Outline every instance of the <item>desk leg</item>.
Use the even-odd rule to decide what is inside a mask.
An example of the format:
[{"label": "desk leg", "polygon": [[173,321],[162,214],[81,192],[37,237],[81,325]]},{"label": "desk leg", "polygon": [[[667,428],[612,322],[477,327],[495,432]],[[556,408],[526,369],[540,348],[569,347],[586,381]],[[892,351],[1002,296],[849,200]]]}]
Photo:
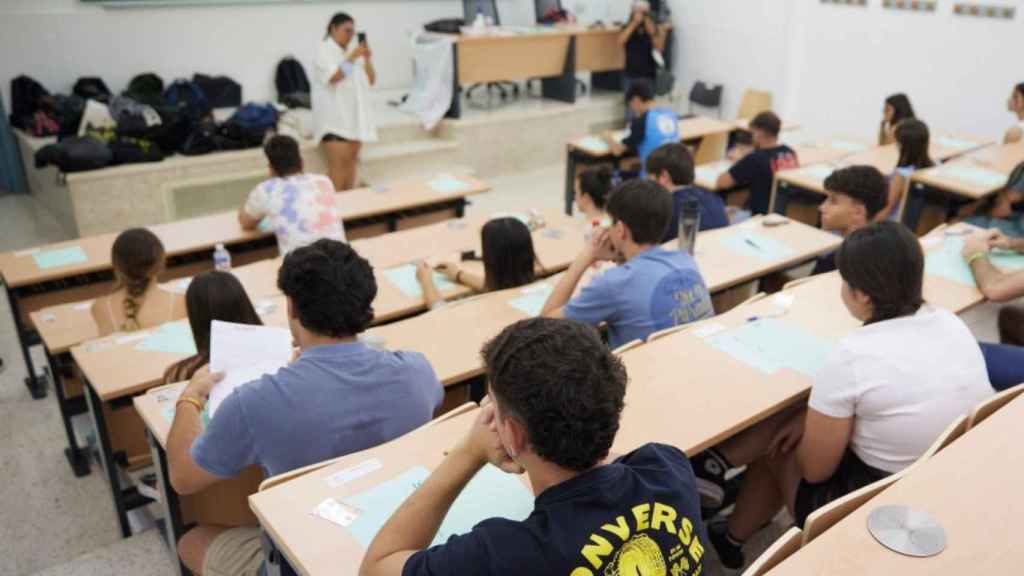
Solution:
[{"label": "desk leg", "polygon": [[787,214],[788,205],[790,200],[790,187],[787,183],[776,180],[774,184],[774,198],[769,211],[780,214],[784,216]]},{"label": "desk leg", "polygon": [[64,449],[64,453],[73,472],[76,477],[82,477],[90,474],[90,465],[88,449],[79,448],[71,420],[73,416],[85,413],[87,409],[84,391],[83,396],[70,399],[66,396],[61,375],[66,362],[71,362],[62,356],[58,358],[53,357],[46,349],[54,384],[54,392],[67,437],[68,447]]},{"label": "desk leg", "polygon": [[177,543],[185,532],[178,496],[170,486],[169,473],[165,451],[147,430],[147,436],[158,479],[158,487],[162,500],[161,505],[164,515],[164,519],[162,529],[178,576],[192,576],[190,572],[181,561],[177,552]]},{"label": "desk leg", "polygon": [[296,576],[296,572],[274,542],[270,535],[261,529],[261,543],[264,554],[264,562],[266,570],[266,576]]},{"label": "desk leg", "polygon": [[5,285],[9,303],[23,355],[27,373],[24,382],[33,399],[40,399],[45,398],[47,391],[47,378],[36,374],[35,368],[31,356],[30,348],[33,343],[32,332],[24,323],[19,299],[16,291]]},{"label": "desk leg", "polygon": [[127,511],[150,504],[152,500],[141,495],[134,487],[122,488],[120,464],[113,452],[103,410],[105,403],[98,397],[90,383],[86,380],[83,384],[88,406],[96,432],[100,451],[100,460],[106,473],[110,486],[111,494],[122,537],[126,538],[132,536],[132,531],[128,518]]},{"label": "desk leg", "polygon": [[575,191],[575,183],[577,167],[577,155],[572,146],[567,146],[566,161],[566,173],[564,194],[565,214],[569,216],[573,216]]},{"label": "desk leg", "polygon": [[542,79],[542,98],[552,99],[572,104],[576,102],[576,40],[574,36],[570,39],[562,74],[555,77]]},{"label": "desk leg", "polygon": [[927,202],[927,190],[924,186],[914,183],[909,187],[907,199],[903,215],[903,223],[912,231],[916,232],[922,214]]},{"label": "desk leg", "polygon": [[453,69],[453,84],[452,99],[450,107],[445,117],[451,119],[459,119],[461,116],[461,87],[459,83],[458,50],[458,43],[452,45]]}]

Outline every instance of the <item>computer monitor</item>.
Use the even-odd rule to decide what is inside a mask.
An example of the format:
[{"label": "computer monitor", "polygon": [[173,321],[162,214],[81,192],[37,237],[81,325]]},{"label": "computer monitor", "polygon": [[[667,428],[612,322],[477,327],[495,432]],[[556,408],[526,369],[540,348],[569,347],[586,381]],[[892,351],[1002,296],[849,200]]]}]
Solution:
[{"label": "computer monitor", "polygon": [[463,0],[464,15],[467,25],[472,25],[476,18],[478,12],[482,13],[485,17],[490,17],[495,25],[501,24],[497,7],[496,0]]}]

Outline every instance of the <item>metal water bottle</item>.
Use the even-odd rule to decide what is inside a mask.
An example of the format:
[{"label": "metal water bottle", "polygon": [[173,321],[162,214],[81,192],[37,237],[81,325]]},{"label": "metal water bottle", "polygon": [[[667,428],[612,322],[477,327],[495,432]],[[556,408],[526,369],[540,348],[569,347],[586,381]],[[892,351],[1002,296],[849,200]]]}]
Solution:
[{"label": "metal water bottle", "polygon": [[685,251],[692,255],[695,253],[695,246],[697,234],[700,224],[700,206],[699,202],[696,198],[688,197],[683,202],[678,224],[678,247],[680,251]]}]

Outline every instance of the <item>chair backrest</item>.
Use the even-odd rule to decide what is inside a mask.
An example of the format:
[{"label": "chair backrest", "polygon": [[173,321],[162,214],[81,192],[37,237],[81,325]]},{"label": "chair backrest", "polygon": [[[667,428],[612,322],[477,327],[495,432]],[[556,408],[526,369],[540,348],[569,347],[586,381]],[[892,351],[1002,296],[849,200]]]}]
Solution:
[{"label": "chair backrest", "polygon": [[797,527],[791,527],[773,543],[743,572],[741,576],[761,576],[767,573],[799,549],[802,541],[802,531]]},{"label": "chair backrest", "polygon": [[495,25],[501,25],[498,9],[496,4],[496,0],[463,0],[464,15],[467,25],[471,25],[475,20],[478,10],[486,17],[490,17]]},{"label": "chair backrest", "polygon": [[889,486],[901,477],[903,473],[896,473],[861,488],[827,504],[811,513],[805,521],[801,546],[806,545],[826,530],[834,525]]},{"label": "chair backrest", "polygon": [[1023,383],[998,393],[977,405],[968,415],[967,429],[971,429],[1014,399],[1024,391],[1024,383]]},{"label": "chair backrest", "polygon": [[689,101],[694,104],[709,108],[719,108],[721,105],[723,89],[723,85],[719,84],[709,87],[704,81],[697,81],[691,89],[689,97]]},{"label": "chair backrest", "polygon": [[534,0],[536,15],[536,22],[543,22],[545,15],[554,10],[563,10],[561,0]]},{"label": "chair backrest", "polygon": [[694,153],[694,161],[695,165],[704,164],[719,161],[724,157],[728,141],[728,134],[716,134],[703,137]]},{"label": "chair backrest", "polygon": [[758,114],[772,109],[773,97],[771,92],[748,89],[744,94],[737,113],[737,118],[744,119],[751,119]]},{"label": "chair backrest", "polygon": [[644,340],[637,339],[632,341],[628,342],[613,350],[613,354],[617,355],[633,349],[638,347],[644,343]]},{"label": "chair backrest", "polygon": [[647,337],[646,342],[651,342],[667,336],[688,330],[694,327],[691,323],[682,325],[675,326],[658,331],[651,334]]},{"label": "chair backrest", "polygon": [[812,280],[816,279],[816,276],[807,276],[805,277],[799,278],[792,280],[788,282],[783,286],[783,290],[787,290],[799,286]]}]

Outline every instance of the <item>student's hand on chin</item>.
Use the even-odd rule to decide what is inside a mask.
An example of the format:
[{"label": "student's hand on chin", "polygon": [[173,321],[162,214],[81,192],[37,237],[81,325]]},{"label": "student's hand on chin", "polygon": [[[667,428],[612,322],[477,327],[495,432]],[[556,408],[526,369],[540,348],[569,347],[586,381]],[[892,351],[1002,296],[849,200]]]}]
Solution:
[{"label": "student's hand on chin", "polygon": [[463,441],[461,447],[467,451],[482,464],[491,463],[506,473],[519,474],[523,473],[524,469],[512,459],[502,444],[496,429],[496,418],[494,405],[486,398],[481,404],[481,411],[469,433]]},{"label": "student's hand on chin", "polygon": [[224,378],[224,374],[220,372],[216,373],[211,373],[208,363],[195,372],[183,393],[183,395],[191,396],[206,400],[208,397],[214,385]]}]

